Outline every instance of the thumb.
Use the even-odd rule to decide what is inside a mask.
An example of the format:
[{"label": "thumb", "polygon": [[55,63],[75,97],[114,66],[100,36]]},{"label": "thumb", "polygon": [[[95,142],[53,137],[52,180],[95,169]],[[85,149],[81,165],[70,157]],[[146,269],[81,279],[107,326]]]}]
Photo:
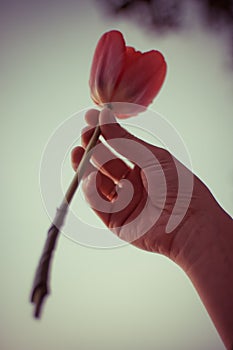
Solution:
[{"label": "thumb", "polygon": [[130,161],[134,164],[138,164],[140,168],[147,167],[154,163],[155,154],[153,154],[152,147],[155,148],[142,140],[129,133],[126,129],[122,128],[117,122],[115,118],[112,110],[106,108],[101,111],[99,117],[99,124],[101,129],[101,133],[107,142],[110,147],[111,147],[125,158]]},{"label": "thumb", "polygon": [[[112,110],[108,108],[105,108],[100,111],[99,116],[99,123],[101,130],[101,134],[111,146],[111,142],[108,142],[112,139],[117,139],[122,140],[122,142],[114,143],[115,150],[121,153],[122,148],[122,144],[125,139],[135,141],[150,150],[158,156],[158,158],[162,160],[168,158],[168,152],[163,148],[150,144],[143,140],[131,134],[118,123]],[[127,151],[128,150],[124,150],[123,154]],[[119,144],[120,150],[118,147]]]},{"label": "thumb", "polygon": [[101,128],[101,133],[105,139],[106,140],[117,138],[121,139],[124,138],[132,139],[136,139],[135,137],[126,130],[120,126],[120,125],[116,120],[116,119],[112,110],[108,108],[104,108],[100,113],[99,118],[99,124]]}]

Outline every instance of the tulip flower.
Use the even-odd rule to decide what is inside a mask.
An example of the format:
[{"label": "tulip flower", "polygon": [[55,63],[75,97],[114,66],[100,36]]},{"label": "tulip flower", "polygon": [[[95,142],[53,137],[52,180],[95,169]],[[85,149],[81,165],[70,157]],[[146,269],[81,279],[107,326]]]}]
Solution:
[{"label": "tulip flower", "polygon": [[[89,83],[91,92],[91,96],[94,102],[100,106],[108,105],[114,102],[123,102],[137,104],[146,107],[150,104],[158,93],[164,81],[166,73],[166,63],[163,56],[159,51],[153,50],[144,53],[137,51],[132,47],[126,46],[123,36],[119,31],[114,30],[106,33],[101,37],[97,45],[92,63]],[[117,115],[118,117],[125,118],[131,115]]]},{"label": "tulip flower", "polygon": [[[143,53],[125,45],[124,38],[120,32],[114,30],[104,34],[99,41],[96,48],[92,64],[89,83],[91,91],[91,96],[95,103],[102,107],[107,106],[112,108],[118,118],[126,118],[139,112],[146,108],[153,100],[159,91],[163,83],[166,73],[166,63],[161,53],[154,50]],[[33,285],[31,297],[31,301],[35,306],[34,317],[40,317],[42,307],[45,297],[49,293],[48,280],[51,259],[56,242],[68,211],[69,206],[82,178],[91,155],[91,150],[96,144],[100,135],[100,126],[97,125],[90,141],[86,148],[81,161],[74,177],[57,212],[54,220],[48,231],[48,235],[36,273]],[[114,104],[120,102],[120,109],[116,108]],[[130,103],[133,107],[128,108]]]}]

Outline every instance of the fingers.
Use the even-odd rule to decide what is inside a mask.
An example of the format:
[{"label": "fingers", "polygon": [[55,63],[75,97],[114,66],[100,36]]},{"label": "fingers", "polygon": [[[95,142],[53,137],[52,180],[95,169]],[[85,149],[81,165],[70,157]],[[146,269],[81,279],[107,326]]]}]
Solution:
[{"label": "fingers", "polygon": [[90,110],[88,110],[85,115],[85,121],[89,125],[82,129],[82,139],[81,139],[83,148],[86,148],[94,132],[96,126],[99,122],[98,121],[100,111],[93,109]]},{"label": "fingers", "polygon": [[95,165],[102,173],[111,178],[113,182],[117,183],[122,179],[126,177],[127,175],[131,170],[122,160],[118,158],[104,145],[100,142],[96,147],[94,151],[92,156],[92,160]]},{"label": "fingers", "polygon": [[[86,148],[93,134],[96,124],[99,123],[101,128],[101,132],[108,144],[115,150],[140,168],[145,169],[155,165],[156,161],[162,161],[164,150],[150,145],[143,141],[135,137],[117,123],[112,111],[106,108],[100,112],[94,109],[87,112],[85,118],[89,125],[83,129],[82,136],[82,144],[83,148]],[[97,168],[105,175],[111,179],[114,183],[118,183],[121,179],[126,177],[130,173],[131,169],[125,162],[115,156],[111,150],[99,140],[93,151],[91,159]],[[75,148],[72,153],[72,160],[74,169],[77,169],[77,165],[81,159],[83,153],[83,149]]]},{"label": "fingers", "polygon": [[[141,211],[145,204],[145,200],[143,200],[143,187],[138,168],[129,174],[129,181],[123,180],[121,187],[115,186],[113,182],[109,181],[109,178],[104,176],[102,173],[99,173],[100,178],[93,173],[84,180],[83,184],[83,188],[86,199],[89,204],[105,224],[117,234],[119,235],[120,231],[124,225],[134,219]],[[99,195],[99,193],[104,200],[103,202]],[[130,182],[132,186],[128,186]]]},{"label": "fingers", "polygon": [[[141,169],[150,167],[154,165],[156,156],[160,162],[164,157],[165,150],[148,144],[145,142],[135,137],[117,123],[113,113],[110,109],[105,108],[100,112],[97,110],[92,109],[87,112],[85,118],[88,124],[82,131],[82,144],[83,148],[86,148],[94,132],[96,124],[99,123],[101,130],[101,134],[110,146],[124,157],[129,160],[135,165],[136,163]],[[116,157],[110,149],[105,146],[107,145],[99,140],[95,148],[93,149],[92,160],[102,173],[110,177],[114,182],[118,182],[122,177],[123,179],[131,169],[122,160]],[[81,153],[76,155],[74,150],[74,155],[79,159],[82,155]]]},{"label": "fingers", "polygon": [[127,159],[132,163],[138,165],[141,169],[149,167],[153,165],[155,157],[152,150],[152,146],[140,139],[131,134],[117,123],[112,111],[108,109],[105,109],[100,112],[99,121],[101,129],[101,133],[111,147]]},{"label": "fingers", "polygon": [[79,146],[72,149],[71,154],[71,159],[72,169],[73,167],[74,171],[76,171],[81,160],[84,153],[84,149],[81,147]]},{"label": "fingers", "polygon": [[[88,125],[88,126],[83,129],[82,134],[82,144],[85,149],[94,132],[95,127],[98,123],[101,128],[101,134],[108,143],[112,139],[120,139],[124,140],[126,139],[134,141],[139,143],[149,148],[152,147],[159,152],[163,152],[164,149],[155,146],[151,146],[151,145],[129,133],[126,129],[122,128],[117,122],[115,117],[113,111],[108,108],[105,108],[101,111],[93,109],[89,110],[86,114],[85,119]],[[114,142],[115,149],[120,153],[126,147],[122,147],[121,141],[118,143]]]},{"label": "fingers", "polygon": [[[110,179],[111,179],[111,183],[117,183],[128,175],[131,170],[122,160],[117,158],[101,143],[97,147],[92,157],[92,163],[94,163],[95,167],[93,165],[89,164],[85,172],[85,178],[91,172],[97,169],[104,175]],[[73,169],[76,171],[84,153],[84,149],[79,146],[73,149],[71,153],[71,160]]]},{"label": "fingers", "polygon": [[101,127],[101,133],[106,140],[117,138],[121,138],[136,139],[133,135],[128,132],[118,124],[115,117],[113,113],[110,109],[106,108],[100,112],[99,117],[99,123]]},{"label": "fingers", "polygon": [[[105,175],[101,172],[96,169],[90,162],[88,166],[89,167],[87,167],[83,176],[84,181],[89,175],[97,174],[95,187],[97,188],[98,192],[104,200],[112,201],[115,196],[117,195],[115,185],[111,178]],[[73,169],[76,171],[80,163],[84,153],[84,149],[82,147],[78,146],[79,147],[74,148],[71,153],[71,160]]]},{"label": "fingers", "polygon": [[[77,169],[80,163],[85,151],[81,146],[76,146],[71,152],[71,163],[74,170],[75,171],[77,171]],[[95,169],[91,163],[89,162],[87,166],[83,175],[83,178],[87,177],[90,173],[94,171]]]},{"label": "fingers", "polygon": [[133,135],[128,132],[118,124],[113,113],[110,109],[106,108],[101,111],[101,112],[97,110],[93,109],[89,110],[85,115],[85,119],[88,125],[82,131],[82,144],[85,149],[92,136],[95,128],[98,123],[101,127],[101,133],[106,140],[116,138],[124,138],[137,139]]},{"label": "fingers", "polygon": [[82,131],[81,141],[83,148],[86,148],[95,130],[95,125],[94,127],[92,126],[87,126],[83,128]]},{"label": "fingers", "polygon": [[[143,185],[140,174],[140,170],[137,166],[132,170],[125,162],[120,159],[106,146],[104,142],[99,141],[93,151],[91,160],[94,165],[89,162],[83,178],[83,189],[87,200],[106,225],[111,228],[115,228],[117,234],[123,224],[133,219],[135,215],[144,203],[141,199],[143,193]],[[73,168],[76,170],[84,154],[85,149],[93,133],[96,124],[100,123],[102,133],[108,141],[114,138],[121,140],[128,139],[135,140],[135,138],[117,124],[114,117],[111,112],[100,112],[92,110],[87,113],[85,119],[89,125],[83,130],[82,137],[82,143],[83,147],[77,147],[72,150],[71,156]],[[127,178],[127,180],[120,182],[122,178]]]},{"label": "fingers", "polygon": [[[94,173],[93,173],[88,176],[88,177],[84,179],[82,186],[83,190],[83,192],[87,201],[92,208],[98,215],[107,226],[109,222],[110,218],[111,208],[111,203],[107,196],[105,194],[105,202],[104,209],[103,211],[96,209],[101,207],[100,206],[100,199],[99,194],[101,195],[102,191],[100,189],[100,184],[104,185],[103,184],[103,182],[100,178],[100,177],[96,177]],[[102,210],[103,206],[102,204],[101,208]],[[104,177],[104,175],[101,176]]]},{"label": "fingers", "polygon": [[96,184],[98,191],[102,197],[103,198],[111,202],[115,199],[117,195],[116,186],[114,182],[107,176],[106,176],[100,172],[98,172],[97,175],[97,184]]},{"label": "fingers", "polygon": [[90,109],[92,110],[88,110],[85,115],[85,119],[88,125],[96,127],[95,126],[98,124],[99,114],[101,112],[95,109]]},{"label": "fingers", "polygon": [[[97,145],[96,145],[92,155],[91,159],[95,166],[100,169],[101,172],[112,179],[116,183],[126,176],[130,169],[122,160],[118,158],[100,141],[98,141]],[[91,110],[86,113],[85,118],[89,125],[85,127],[82,131],[82,144],[83,148],[86,148],[94,132],[96,124],[98,123],[99,111],[95,110]],[[73,168],[77,168],[77,164],[80,160],[83,153],[78,147],[76,151],[75,148],[72,153],[72,160],[74,164]]]}]

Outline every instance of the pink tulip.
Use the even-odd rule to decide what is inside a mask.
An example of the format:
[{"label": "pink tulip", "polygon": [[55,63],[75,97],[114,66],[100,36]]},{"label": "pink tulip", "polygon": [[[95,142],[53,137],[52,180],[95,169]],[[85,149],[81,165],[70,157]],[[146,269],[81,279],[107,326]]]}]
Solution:
[{"label": "pink tulip", "polygon": [[[102,106],[116,102],[124,102],[131,103],[147,107],[153,100],[158,93],[164,81],[166,73],[166,63],[163,56],[159,51],[153,50],[143,53],[125,45],[123,35],[118,31],[114,30],[103,34],[98,43],[95,51],[91,69],[89,84],[93,101],[98,105]],[[118,117],[125,118],[131,115],[118,115]]]}]

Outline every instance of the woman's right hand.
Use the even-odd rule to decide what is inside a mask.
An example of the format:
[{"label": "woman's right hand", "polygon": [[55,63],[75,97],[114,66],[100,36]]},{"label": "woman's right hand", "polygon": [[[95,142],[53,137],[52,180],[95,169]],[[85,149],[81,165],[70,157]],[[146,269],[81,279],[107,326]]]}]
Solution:
[{"label": "woman's right hand", "polygon": [[[106,108],[100,112],[96,110],[90,110],[86,115],[87,126],[82,133],[82,147],[76,147],[72,152],[72,165],[76,171],[85,149],[94,131],[95,126],[99,124],[101,128],[101,134],[104,138],[115,150],[128,159],[135,165],[131,168],[118,158],[100,141],[93,151],[92,158],[96,166],[90,164],[84,176],[83,187],[86,198],[90,205],[105,224],[111,230],[121,238],[144,250],[161,253],[175,260],[182,258],[181,251],[192,235],[197,235],[204,225],[214,225],[215,216],[213,215],[210,222],[208,213],[217,210],[218,205],[208,189],[196,176],[176,159],[166,150],[147,143],[130,134],[117,123],[112,111]],[[202,238],[199,234],[199,244],[202,245]],[[96,176],[96,167],[99,171]]]}]

